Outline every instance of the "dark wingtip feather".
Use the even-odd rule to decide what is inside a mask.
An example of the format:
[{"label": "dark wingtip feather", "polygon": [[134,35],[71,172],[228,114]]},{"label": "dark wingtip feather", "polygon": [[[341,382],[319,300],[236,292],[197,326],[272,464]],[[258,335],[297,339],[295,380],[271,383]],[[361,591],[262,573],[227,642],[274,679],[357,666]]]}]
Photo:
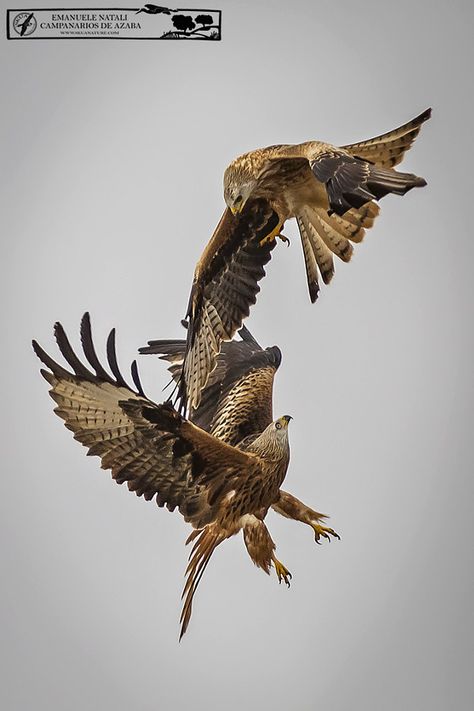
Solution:
[{"label": "dark wingtip feather", "polygon": [[137,363],[135,359],[131,365],[131,371],[132,379],[136,387],[138,392],[141,396],[146,397],[145,393],[144,393],[140,378]]},{"label": "dark wingtip feather", "polygon": [[53,385],[55,377],[54,376],[51,372],[44,369],[40,369],[40,373],[45,380],[51,385]]},{"label": "dark wingtip feather", "polygon": [[277,346],[273,346],[266,349],[268,352],[272,354],[273,359],[273,363],[276,369],[278,369],[281,363],[282,359],[282,353],[279,347]]},{"label": "dark wingtip feather", "polygon": [[186,341],[182,339],[161,339],[157,340],[149,340],[147,346],[141,347],[137,350],[141,354],[148,354],[159,355],[166,360],[168,356],[180,355],[184,356]]},{"label": "dark wingtip feather", "polygon": [[431,118],[432,113],[432,109],[433,108],[429,107],[418,116],[415,120],[415,121],[419,121],[421,124]]},{"label": "dark wingtip feather", "polygon": [[[45,365],[51,370],[54,375],[64,377],[71,377],[71,374],[50,357],[43,349],[36,340],[32,340],[32,346],[34,351],[37,356],[42,362]],[[48,371],[41,370],[42,374]]]},{"label": "dark wingtip feather", "polygon": [[72,347],[69,341],[65,331],[60,322],[56,322],[54,325],[54,333],[60,352],[71,367],[76,375],[88,379],[94,376],[84,365],[77,356]]},{"label": "dark wingtip feather", "polygon": [[80,329],[80,333],[81,341],[84,353],[89,363],[92,367],[98,377],[108,382],[113,383],[114,381],[103,367],[98,358],[93,344],[91,324],[90,316],[89,312],[85,312],[81,320]]},{"label": "dark wingtip feather", "polygon": [[260,345],[245,325],[242,325],[238,332],[242,340],[246,342],[255,346],[258,350],[262,350]]},{"label": "dark wingtip feather", "polygon": [[128,388],[129,387],[127,383],[124,379],[119,368],[117,359],[116,355],[115,340],[115,328],[113,328],[109,334],[106,346],[108,363],[115,378],[118,385]]}]

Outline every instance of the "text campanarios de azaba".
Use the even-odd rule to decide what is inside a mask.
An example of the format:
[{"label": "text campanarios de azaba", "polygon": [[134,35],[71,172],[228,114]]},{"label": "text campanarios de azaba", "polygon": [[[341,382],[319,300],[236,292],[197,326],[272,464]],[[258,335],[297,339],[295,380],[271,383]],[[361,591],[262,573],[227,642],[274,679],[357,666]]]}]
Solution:
[{"label": "text campanarios de azaba", "polygon": [[50,20],[40,23],[41,29],[141,29],[140,23],[135,21],[130,21],[127,13],[121,13],[108,12],[104,13],[53,13]]}]

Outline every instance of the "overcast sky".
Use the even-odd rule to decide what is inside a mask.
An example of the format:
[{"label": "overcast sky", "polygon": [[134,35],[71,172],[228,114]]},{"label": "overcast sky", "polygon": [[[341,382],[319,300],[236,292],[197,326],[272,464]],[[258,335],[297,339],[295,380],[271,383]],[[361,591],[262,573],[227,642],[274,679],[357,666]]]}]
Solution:
[{"label": "overcast sky", "polygon": [[[241,709],[356,711],[466,711],[472,708],[472,586],[472,280],[473,246],[472,225],[472,2],[268,2],[220,0],[215,7],[223,10],[223,42],[1,41],[2,89],[2,381],[3,482],[1,502],[2,550],[2,708],[14,711],[123,711]],[[266,519],[280,558],[294,574],[290,591],[252,566],[239,535],[218,549],[199,589],[188,634],[178,646],[178,625],[188,529],[180,517],[157,508],[116,485],[56,418],[29,341],[34,337],[54,355],[53,322],[59,318],[76,346],[81,313],[90,309],[97,350],[102,353],[108,329],[116,326],[118,354],[124,369],[148,338],[179,337],[195,263],[223,211],[222,173],[238,153],[267,144],[321,139],[340,144],[372,137],[414,117],[430,105],[434,112],[402,166],[427,178],[428,188],[381,201],[381,215],[349,265],[337,263],[335,278],[314,306],[309,301],[296,225],[285,228],[292,247],[278,244],[248,326],[263,345],[279,344],[284,358],[275,382],[275,415],[293,414],[290,430],[292,457],[285,487],[310,505],[329,514],[342,541],[316,546],[310,529],[272,514]],[[146,390],[158,401],[167,379],[162,362],[142,357],[140,367]]]}]

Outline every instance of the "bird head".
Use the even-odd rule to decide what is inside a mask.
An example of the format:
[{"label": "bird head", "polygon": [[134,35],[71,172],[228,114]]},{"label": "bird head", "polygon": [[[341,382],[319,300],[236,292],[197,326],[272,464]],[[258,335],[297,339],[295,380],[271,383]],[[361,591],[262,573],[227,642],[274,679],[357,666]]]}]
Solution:
[{"label": "bird head", "polygon": [[240,213],[243,209],[247,201],[253,192],[257,182],[251,176],[246,175],[244,171],[235,167],[231,164],[226,170],[224,174],[224,198],[227,205],[234,215]]},{"label": "bird head", "polygon": [[270,427],[272,428],[274,436],[279,440],[283,441],[288,439],[288,428],[290,420],[294,418],[288,415],[284,415],[273,422]]},{"label": "bird head", "polygon": [[279,418],[268,425],[258,438],[256,438],[250,446],[249,450],[257,453],[262,457],[279,460],[289,457],[289,449],[288,426],[291,416],[286,415]]}]

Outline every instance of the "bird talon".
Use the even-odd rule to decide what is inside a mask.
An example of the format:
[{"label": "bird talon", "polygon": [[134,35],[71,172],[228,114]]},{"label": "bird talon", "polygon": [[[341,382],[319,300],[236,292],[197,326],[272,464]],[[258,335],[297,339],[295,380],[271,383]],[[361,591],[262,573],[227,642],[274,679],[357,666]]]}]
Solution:
[{"label": "bird talon", "polygon": [[326,539],[330,542],[332,536],[340,541],[340,536],[331,528],[323,526],[319,524],[311,524],[312,527],[315,533],[315,540],[318,545],[322,544],[319,539],[322,537]]},{"label": "bird talon", "polygon": [[[270,233],[260,240],[259,244],[260,246],[264,246],[266,244],[276,240],[277,237],[281,237],[280,232],[282,228],[282,224],[279,224],[275,229],[270,232]],[[283,241],[287,240],[288,238],[284,237]]]},{"label": "bird talon", "polygon": [[273,558],[274,565],[278,580],[280,585],[283,580],[289,589],[290,586],[290,582],[292,578],[292,574],[288,570],[282,563],[275,558]]},{"label": "bird talon", "polygon": [[287,247],[289,247],[291,243],[289,238],[282,234],[279,234],[278,236],[280,240],[284,243],[286,243]]},{"label": "bird talon", "polygon": [[274,241],[275,241],[277,234],[276,236],[274,232],[272,232],[261,240],[259,241],[260,246],[263,246]]}]

